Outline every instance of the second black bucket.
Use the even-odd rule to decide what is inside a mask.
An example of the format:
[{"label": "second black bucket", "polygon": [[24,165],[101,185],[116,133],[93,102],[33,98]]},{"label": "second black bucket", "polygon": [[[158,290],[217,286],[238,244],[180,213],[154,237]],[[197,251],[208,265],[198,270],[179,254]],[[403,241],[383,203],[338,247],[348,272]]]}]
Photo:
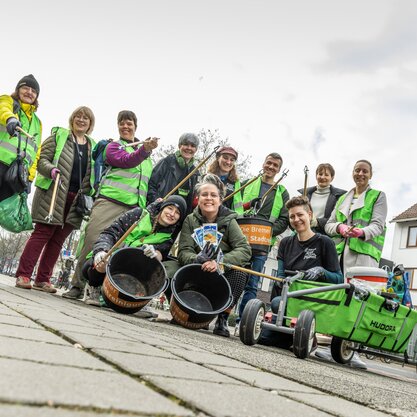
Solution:
[{"label": "second black bucket", "polygon": [[184,327],[191,329],[199,329],[206,326],[220,313],[227,309],[233,303],[233,297],[229,283],[223,275],[216,272],[213,273],[202,271],[201,264],[190,264],[179,269],[175,274],[171,282],[172,295],[170,311],[173,318],[177,323]]},{"label": "second black bucket", "polygon": [[117,312],[128,314],[132,314],[139,311],[142,308],[153,298],[165,291],[169,283],[165,269],[161,262],[153,258],[146,257],[141,249],[127,247],[119,250],[111,256],[106,268],[106,276],[102,288],[103,297],[107,305]]}]

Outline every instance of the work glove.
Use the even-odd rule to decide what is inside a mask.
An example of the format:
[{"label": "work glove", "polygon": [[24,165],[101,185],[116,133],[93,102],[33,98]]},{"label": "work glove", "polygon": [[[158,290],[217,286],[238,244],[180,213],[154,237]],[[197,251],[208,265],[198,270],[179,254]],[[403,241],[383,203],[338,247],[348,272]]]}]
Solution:
[{"label": "work glove", "polygon": [[146,208],[146,209],[151,216],[152,217],[154,217],[159,214],[163,200],[162,198],[158,198],[153,202],[149,204]]},{"label": "work glove", "polygon": [[107,253],[104,251],[99,251],[94,257],[94,267],[97,272],[104,273],[106,268],[107,261],[105,262],[104,263],[104,258],[105,258]]},{"label": "work glove", "polygon": [[308,269],[307,271],[305,271],[303,279],[306,280],[316,281],[323,277],[324,277],[325,271],[323,267],[322,267],[319,266]]},{"label": "work glove", "polygon": [[349,237],[349,232],[350,226],[349,226],[345,224],[340,224],[337,228],[338,233],[344,237]]},{"label": "work glove", "polygon": [[257,208],[260,203],[261,199],[260,197],[256,198],[255,198],[250,201],[250,207],[253,208]]},{"label": "work glove", "polygon": [[146,256],[150,258],[155,258],[157,255],[156,251],[153,245],[144,244],[142,247],[145,255]]},{"label": "work glove", "polygon": [[201,263],[202,264],[211,260],[214,256],[216,252],[216,248],[215,247],[212,243],[208,242],[207,242],[201,251],[197,254],[196,261],[197,263]]},{"label": "work glove", "polygon": [[60,173],[60,170],[57,168],[53,168],[51,171],[50,176],[51,174],[51,178],[55,181],[58,173]]},{"label": "work glove", "polygon": [[349,236],[351,237],[358,238],[363,236],[364,235],[364,231],[360,228],[356,228],[356,227],[349,232]]},{"label": "work glove", "polygon": [[10,136],[14,136],[16,132],[16,128],[22,126],[19,120],[14,117],[10,117],[7,121],[6,126],[7,132],[8,132]]}]

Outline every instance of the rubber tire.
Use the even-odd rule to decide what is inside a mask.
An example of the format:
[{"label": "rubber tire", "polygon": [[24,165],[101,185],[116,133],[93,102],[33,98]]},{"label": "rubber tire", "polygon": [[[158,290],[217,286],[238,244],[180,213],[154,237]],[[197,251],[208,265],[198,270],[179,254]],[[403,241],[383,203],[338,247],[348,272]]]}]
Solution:
[{"label": "rubber tire", "polygon": [[257,299],[253,299],[248,301],[247,305],[246,305],[240,322],[239,335],[241,341],[246,345],[255,345],[258,341],[260,337],[261,333],[261,324],[264,320],[265,313],[266,309],[265,304],[261,301]]},{"label": "rubber tire", "polygon": [[346,364],[350,362],[354,354],[354,351],[348,348],[348,344],[352,342],[337,337],[333,337],[330,347],[332,358],[338,363],[342,364]]},{"label": "rubber tire", "polygon": [[306,359],[310,354],[314,336],[315,334],[315,316],[313,311],[309,310],[302,310],[298,316],[294,331],[293,340],[293,352],[295,356],[301,359]]}]

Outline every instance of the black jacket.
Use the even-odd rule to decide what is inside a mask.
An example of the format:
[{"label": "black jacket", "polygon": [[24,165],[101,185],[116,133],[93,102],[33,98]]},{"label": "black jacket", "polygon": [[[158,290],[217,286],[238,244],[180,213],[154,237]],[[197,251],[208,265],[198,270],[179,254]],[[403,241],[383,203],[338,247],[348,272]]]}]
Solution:
[{"label": "black jacket", "polygon": [[[171,154],[166,157],[158,161],[158,162],[153,169],[148,188],[147,198],[148,204],[152,203],[158,198],[163,198],[169,192],[194,169],[194,166],[188,166],[181,168],[178,163],[175,154]],[[188,195],[184,195],[178,189],[174,194],[181,195],[186,200],[187,206],[187,214],[192,213],[192,203],[195,185],[196,185],[199,173],[195,172],[180,188],[180,190],[188,191]]]},{"label": "black jacket", "polygon": [[[337,188],[330,185],[330,193],[326,205],[325,210],[324,217],[320,218],[317,218],[318,226],[312,229],[317,233],[326,234],[324,228],[324,227],[328,220],[334,208],[339,197],[346,193],[348,191],[341,189]],[[307,189],[307,197],[310,201],[313,194],[317,190],[317,186],[313,186],[308,188]],[[298,192],[303,193],[303,189],[299,189]]]}]

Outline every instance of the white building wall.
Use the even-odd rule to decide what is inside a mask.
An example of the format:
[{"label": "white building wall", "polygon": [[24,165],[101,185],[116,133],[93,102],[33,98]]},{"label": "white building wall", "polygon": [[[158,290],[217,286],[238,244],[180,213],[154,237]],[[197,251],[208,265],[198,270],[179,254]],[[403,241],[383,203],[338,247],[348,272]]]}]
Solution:
[{"label": "white building wall", "polygon": [[417,247],[407,247],[408,229],[411,226],[417,226],[417,220],[412,222],[397,222],[395,225],[393,242],[392,249],[391,260],[398,264],[403,264],[406,269],[411,268],[417,268]]}]

